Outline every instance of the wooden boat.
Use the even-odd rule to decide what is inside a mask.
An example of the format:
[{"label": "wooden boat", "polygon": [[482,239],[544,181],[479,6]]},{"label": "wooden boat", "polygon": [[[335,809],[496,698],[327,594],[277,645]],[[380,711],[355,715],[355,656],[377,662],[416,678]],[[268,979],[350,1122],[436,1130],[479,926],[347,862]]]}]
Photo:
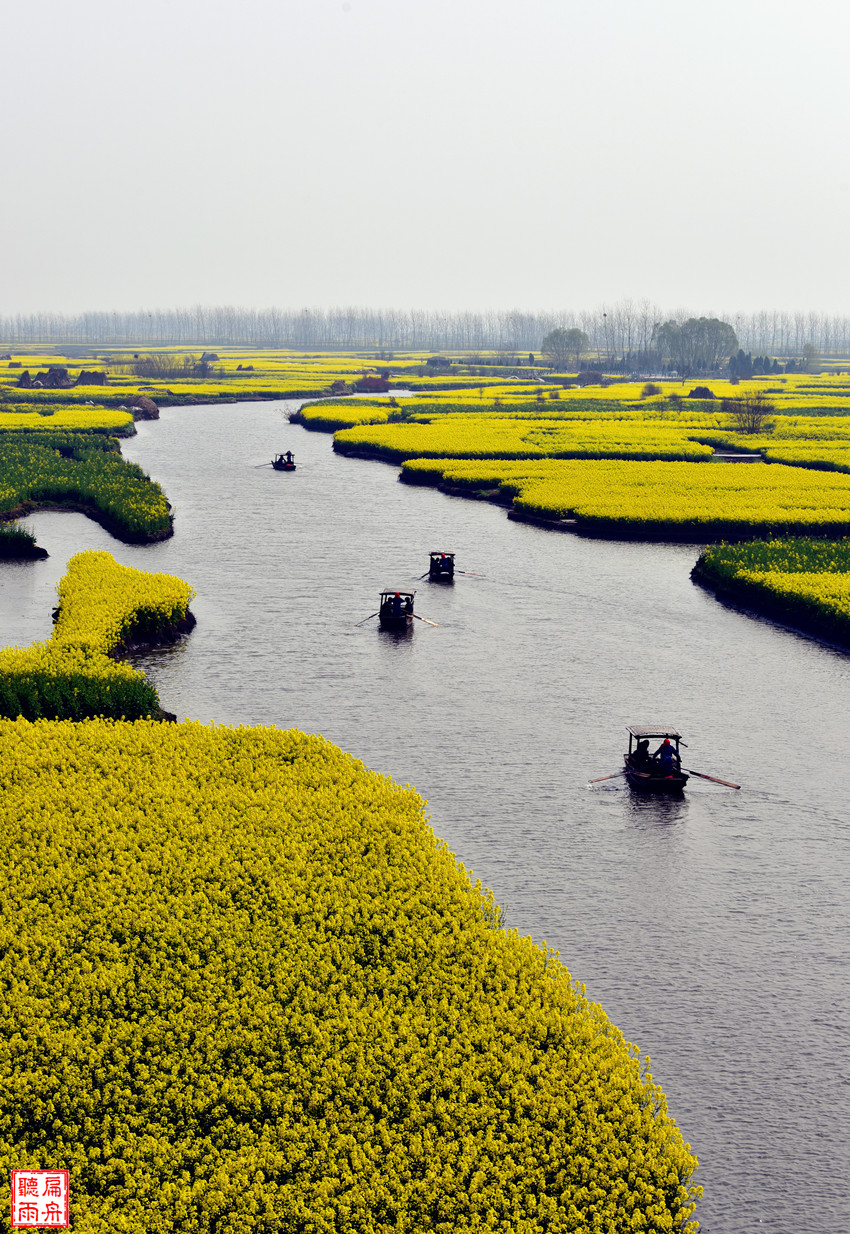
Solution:
[{"label": "wooden boat", "polygon": [[382,629],[395,630],[404,630],[411,626],[414,619],[413,604],[415,591],[398,588],[384,589],[380,594],[379,617],[379,624]]},{"label": "wooden boat", "polygon": [[[627,726],[629,737],[629,748],[624,757],[624,775],[630,786],[638,791],[670,793],[681,792],[690,777],[682,771],[679,750],[682,736],[673,728],[656,725],[652,726]],[[665,746],[671,747],[671,753],[667,758],[661,752]],[[656,741],[662,743],[654,750],[650,750],[650,744]]]},{"label": "wooden boat", "polygon": [[292,471],[296,469],[294,457],[291,451],[286,451],[275,456],[271,465],[275,470],[284,471]]},{"label": "wooden boat", "polygon": [[454,574],[454,553],[445,553],[437,551],[430,551],[429,581],[446,582],[453,582]]}]

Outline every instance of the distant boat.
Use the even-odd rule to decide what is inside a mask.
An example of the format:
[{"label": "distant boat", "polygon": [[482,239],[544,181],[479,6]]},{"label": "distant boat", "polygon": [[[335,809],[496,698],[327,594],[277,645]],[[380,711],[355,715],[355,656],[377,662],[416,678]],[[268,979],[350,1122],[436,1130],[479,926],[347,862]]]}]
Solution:
[{"label": "distant boat", "polygon": [[296,469],[296,465],[294,460],[294,456],[290,450],[275,456],[271,464],[274,469],[281,471],[291,471]]},{"label": "distant boat", "polygon": [[[652,726],[628,726],[629,748],[624,757],[624,774],[629,785],[637,790],[647,792],[677,793],[682,791],[689,778],[682,770],[679,751],[681,735],[673,728],[656,725]],[[657,740],[662,743],[656,751],[649,752],[649,743]]]},{"label": "distant boat", "polygon": [[454,553],[445,553],[437,551],[430,552],[429,581],[448,582],[453,582],[454,574]]},{"label": "distant boat", "polygon": [[380,594],[379,617],[379,624],[382,629],[397,630],[403,630],[411,626],[414,618],[413,604],[415,592],[411,590],[392,588],[383,590]]}]

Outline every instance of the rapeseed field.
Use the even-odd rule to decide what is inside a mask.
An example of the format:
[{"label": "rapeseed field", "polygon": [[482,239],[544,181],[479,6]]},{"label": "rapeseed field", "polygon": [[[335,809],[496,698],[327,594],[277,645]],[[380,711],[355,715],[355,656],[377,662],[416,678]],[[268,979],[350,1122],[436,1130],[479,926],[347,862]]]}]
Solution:
[{"label": "rapeseed field", "polygon": [[835,536],[850,531],[850,477],[776,466],[600,460],[444,460],[416,459],[404,462],[401,475],[413,482],[442,483],[463,490],[494,490],[518,512],[549,519],[576,519],[579,529],[604,534],[703,541],[725,537],[750,538],[766,534]]},{"label": "rapeseed field", "polygon": [[174,576],[148,573],[118,564],[110,554],[91,550],[75,555],[59,585],[59,606],[52,639],[28,648],[0,649],[0,715],[8,717],[75,719],[103,715],[133,719],[160,713],[159,700],[155,690],[142,673],[112,657],[135,641],[149,641],[187,624],[193,589]]},{"label": "rapeseed field", "polygon": [[397,462],[411,458],[474,459],[589,458],[710,459],[712,448],[689,440],[681,431],[654,423],[592,422],[458,415],[433,417],[425,423],[413,422],[358,427],[335,433],[335,448],[344,454],[367,450]]},{"label": "rapeseed field", "polygon": [[161,538],[169,534],[172,526],[172,512],[162,489],[137,465],[123,459],[115,441],[100,433],[67,433],[46,430],[42,432],[0,432],[0,515],[52,504],[81,508],[101,519],[112,533],[128,541],[143,542]]},{"label": "rapeseed field", "polygon": [[118,408],[102,406],[90,406],[80,403],[56,404],[54,391],[46,391],[42,405],[32,402],[8,404],[0,408],[0,432],[11,430],[50,431],[62,430],[71,431],[107,430],[117,434],[126,434],[133,431],[133,415],[131,411]]},{"label": "rapeseed field", "polygon": [[790,539],[711,547],[703,553],[693,571],[694,578],[725,597],[752,607],[778,620],[799,626],[818,635],[850,645],[850,540],[826,541],[806,539]]},{"label": "rapeseed field", "polygon": [[0,867],[4,990],[0,1005],[0,1169],[49,1164],[70,1169],[74,1228],[84,1234],[116,1230],[210,1234],[378,1231],[652,1231],[693,1230],[695,1159],[669,1116],[663,1095],[635,1050],[573,983],[557,956],[497,927],[497,907],[432,836],[420,800],[321,739],[295,732],[100,720],[79,723],[0,721],[0,814],[6,858]]}]

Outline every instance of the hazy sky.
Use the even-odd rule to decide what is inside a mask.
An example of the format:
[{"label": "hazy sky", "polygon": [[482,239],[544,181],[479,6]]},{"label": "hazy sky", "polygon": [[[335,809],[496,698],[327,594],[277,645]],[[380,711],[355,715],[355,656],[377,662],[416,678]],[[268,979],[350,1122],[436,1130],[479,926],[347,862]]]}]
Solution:
[{"label": "hazy sky", "polygon": [[31,0],[5,7],[0,95],[5,139],[0,214],[3,254],[0,311],[163,308],[201,303],[288,307],[349,305],[462,308],[582,309],[628,297],[701,312],[765,308],[850,312],[850,8],[845,0],[524,0],[146,0]]}]

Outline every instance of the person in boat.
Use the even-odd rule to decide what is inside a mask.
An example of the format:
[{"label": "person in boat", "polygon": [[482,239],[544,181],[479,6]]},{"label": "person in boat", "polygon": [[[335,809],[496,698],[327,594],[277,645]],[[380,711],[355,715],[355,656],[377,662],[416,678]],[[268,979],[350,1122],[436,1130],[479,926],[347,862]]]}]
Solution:
[{"label": "person in boat", "polygon": [[640,771],[648,771],[652,763],[652,759],[649,753],[649,743],[648,739],[641,739],[638,742],[632,758],[633,763],[636,769]]},{"label": "person in boat", "polygon": [[668,776],[678,771],[680,759],[675,749],[670,742],[669,738],[665,738],[662,744],[654,753],[652,757],[662,775]]},{"label": "person in boat", "polygon": [[286,463],[290,465],[294,462],[294,458],[291,450],[287,450],[283,456]]},{"label": "person in boat", "polygon": [[399,592],[396,592],[392,602],[392,615],[395,617],[401,617],[403,612],[401,596]]}]

